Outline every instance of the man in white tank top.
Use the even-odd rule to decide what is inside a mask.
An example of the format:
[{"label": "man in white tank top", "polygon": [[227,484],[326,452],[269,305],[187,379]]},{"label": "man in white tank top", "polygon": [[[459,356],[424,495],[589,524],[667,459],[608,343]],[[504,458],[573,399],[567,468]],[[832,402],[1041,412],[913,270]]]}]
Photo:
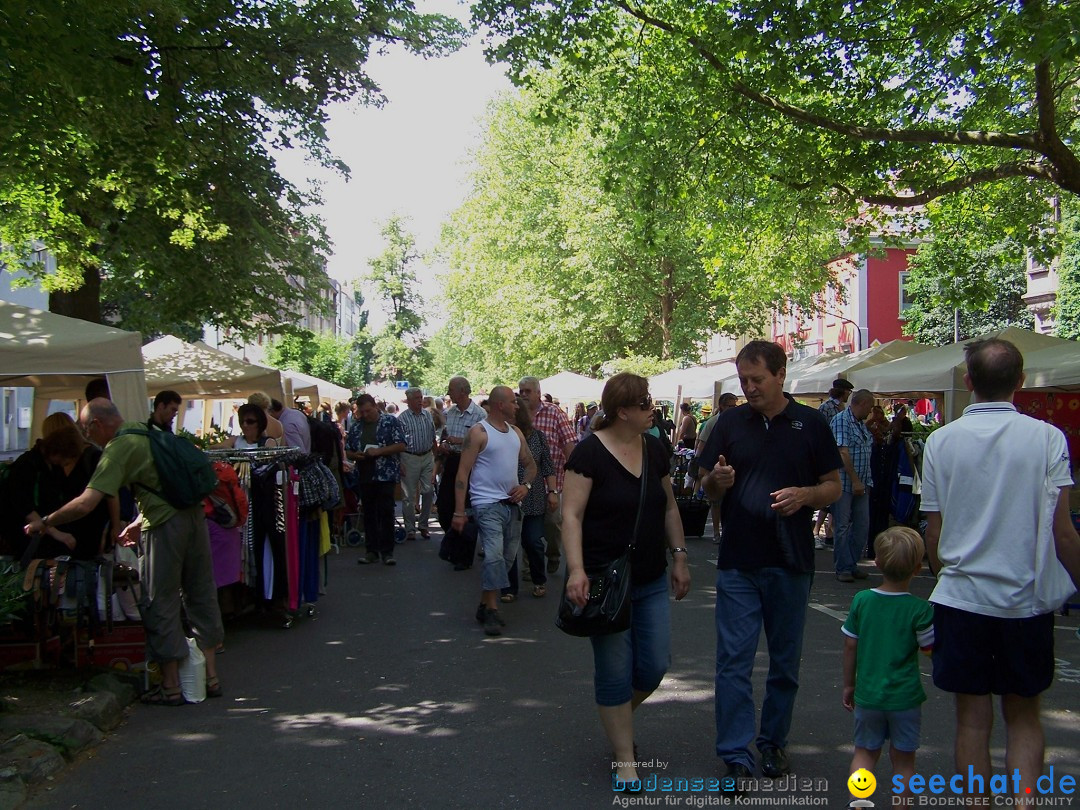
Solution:
[{"label": "man in white tank top", "polygon": [[518,504],[528,495],[530,484],[519,484],[518,465],[525,468],[524,481],[535,480],[537,472],[535,462],[519,429],[513,424],[518,406],[513,391],[505,386],[495,386],[489,397],[490,411],[486,419],[470,428],[465,438],[455,484],[455,506],[452,528],[460,533],[466,525],[465,501],[467,492],[471,497],[472,515],[478,527],[479,538],[484,554],[482,597],[477,617],[483,623],[485,635],[499,636],[504,623],[497,609],[497,596],[500,590],[509,586],[508,571],[517,555],[520,531],[514,531],[521,518]]}]

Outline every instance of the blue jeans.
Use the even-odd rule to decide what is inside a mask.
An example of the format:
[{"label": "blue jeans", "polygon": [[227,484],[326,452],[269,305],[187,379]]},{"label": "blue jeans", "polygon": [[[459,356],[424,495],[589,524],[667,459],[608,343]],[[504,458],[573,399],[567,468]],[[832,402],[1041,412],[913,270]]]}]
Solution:
[{"label": "blue jeans", "polygon": [[835,570],[837,574],[855,571],[867,545],[869,526],[869,494],[857,495],[845,491],[839,500],[833,504],[834,536],[834,550]]},{"label": "blue jeans", "polygon": [[509,581],[507,572],[516,557],[520,540],[521,511],[517,505],[497,503],[477,507],[473,507],[473,515],[478,527],[478,538],[484,553],[484,562],[482,578],[482,591],[496,591],[509,587]]},{"label": "blue jeans", "polygon": [[754,771],[754,759],[749,747],[755,731],[755,710],[751,679],[760,632],[764,624],[769,658],[769,666],[759,734],[755,743],[759,750],[786,747],[796,694],[807,603],[813,575],[776,567],[748,570],[724,569],[718,570],[716,612],[717,644],[715,685],[716,753],[727,765],[740,764]]},{"label": "blue jeans", "polygon": [[666,577],[662,575],[653,581],[631,589],[632,610],[630,630],[619,633],[591,637],[594,656],[594,687],[596,704],[603,706],[617,706],[630,702],[634,691],[651,692],[659,685],[670,663],[670,604]]},{"label": "blue jeans", "polygon": [[[544,544],[544,537],[545,515],[524,515],[521,524],[521,547],[528,559],[532,582],[537,586],[546,584],[547,577],[545,569]],[[503,593],[517,594],[519,589],[519,577],[517,560],[515,559],[508,572],[509,586],[503,589]]]}]

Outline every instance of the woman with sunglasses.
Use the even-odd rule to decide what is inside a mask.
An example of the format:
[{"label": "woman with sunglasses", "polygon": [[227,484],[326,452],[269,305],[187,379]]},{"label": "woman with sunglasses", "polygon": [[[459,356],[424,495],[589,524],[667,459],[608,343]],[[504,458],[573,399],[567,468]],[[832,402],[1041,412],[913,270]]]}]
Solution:
[{"label": "woman with sunglasses", "polygon": [[[640,501],[641,519],[631,560],[632,623],[628,631],[591,638],[594,656],[594,692],[600,718],[618,764],[611,774],[632,786],[638,781],[633,738],[633,711],[658,687],[670,662],[670,604],[665,576],[668,552],[673,559],[670,580],[677,601],[689,591],[690,581],[682,524],[671,486],[667,456],[659,440],[644,434],[652,424],[652,403],[646,378],[623,372],[607,380],[601,399],[602,415],[593,432],[576,446],[567,463],[563,497],[563,538],[567,563],[567,596],[582,607],[588,600],[588,571],[620,557],[632,540]],[[641,498],[641,475],[646,476],[644,502]]]},{"label": "woman with sunglasses", "polygon": [[242,450],[246,449],[269,448],[278,446],[276,440],[265,435],[268,424],[268,419],[265,412],[257,404],[245,403],[236,410],[241,429],[241,435],[231,437],[218,447]]}]

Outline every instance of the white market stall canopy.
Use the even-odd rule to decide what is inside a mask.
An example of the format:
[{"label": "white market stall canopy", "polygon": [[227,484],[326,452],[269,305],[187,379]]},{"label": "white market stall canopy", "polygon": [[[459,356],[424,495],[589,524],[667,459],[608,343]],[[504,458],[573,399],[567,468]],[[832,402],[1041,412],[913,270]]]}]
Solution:
[{"label": "white market stall canopy", "polygon": [[[933,349],[878,365],[861,371],[858,377],[858,385],[879,394],[901,394],[911,396],[933,396],[944,394],[945,402],[942,412],[948,422],[957,419],[971,399],[962,379],[965,372],[964,347],[971,339]],[[1069,345],[1070,341],[1026,330],[1011,327],[1004,330],[979,336],[983,338],[999,338],[1010,341],[1026,356],[1040,350]]]},{"label": "white market stall canopy", "polygon": [[564,371],[540,381],[540,391],[544,394],[548,394],[564,403],[575,401],[589,401],[594,400],[599,402],[605,382],[572,372]]},{"label": "white market stall canopy", "polygon": [[0,338],[4,342],[0,355],[0,385],[35,388],[35,402],[32,434],[37,436],[50,399],[75,401],[83,398],[87,382],[100,376],[107,379],[112,399],[127,420],[142,420],[148,415],[140,334],[84,321],[0,301]]},{"label": "white market stall canopy", "polygon": [[1067,341],[1060,345],[1042,349],[1025,354],[1024,363],[1026,376],[1025,389],[1046,389],[1064,391],[1073,391],[1080,390],[1080,341]]},{"label": "white market stall canopy", "polygon": [[352,396],[351,390],[322,379],[291,370],[281,370],[281,375],[284,387],[285,405],[290,408],[295,398],[307,397],[313,408],[317,408],[320,402],[328,402],[333,406],[336,402],[349,400]]},{"label": "white market stall canopy", "polygon": [[[805,373],[814,366],[844,357],[844,353],[830,350],[816,355],[808,356],[787,364],[785,380]],[[733,374],[718,382],[716,386],[716,392],[718,396],[722,394],[731,393],[741,397],[743,394],[737,373]],[[788,385],[785,381],[785,391]]]},{"label": "white market stall canopy", "polygon": [[281,374],[278,370],[248,363],[201,342],[189,344],[169,334],[142,347],[142,355],[145,363],[147,396],[152,397],[162,390],[173,390],[186,399],[247,398],[251,393],[262,392],[273,398],[284,399]]},{"label": "white market stall canopy", "polygon": [[894,340],[858,352],[846,354],[816,363],[808,367],[788,371],[785,388],[791,395],[806,395],[815,394],[826,396],[831,388],[832,382],[839,378],[847,379],[858,389],[868,387],[862,382],[863,371],[886,362],[924,352],[932,348],[912,341]]},{"label": "white market stall canopy", "polygon": [[711,400],[714,395],[716,382],[723,380],[735,374],[735,364],[731,361],[709,366],[697,366],[681,369],[674,369],[649,378],[649,390],[653,398],[667,400],[706,399]]}]

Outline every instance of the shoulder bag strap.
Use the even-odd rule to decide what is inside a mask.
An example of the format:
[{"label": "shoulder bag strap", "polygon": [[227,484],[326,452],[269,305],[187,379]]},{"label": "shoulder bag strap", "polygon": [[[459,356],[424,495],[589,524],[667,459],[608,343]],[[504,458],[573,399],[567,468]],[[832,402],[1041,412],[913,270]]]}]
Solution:
[{"label": "shoulder bag strap", "polygon": [[641,522],[646,491],[648,469],[649,465],[648,449],[644,434],[642,434],[642,463],[640,476],[641,482],[641,488],[637,512],[634,529],[629,549],[631,550],[635,547]]}]

